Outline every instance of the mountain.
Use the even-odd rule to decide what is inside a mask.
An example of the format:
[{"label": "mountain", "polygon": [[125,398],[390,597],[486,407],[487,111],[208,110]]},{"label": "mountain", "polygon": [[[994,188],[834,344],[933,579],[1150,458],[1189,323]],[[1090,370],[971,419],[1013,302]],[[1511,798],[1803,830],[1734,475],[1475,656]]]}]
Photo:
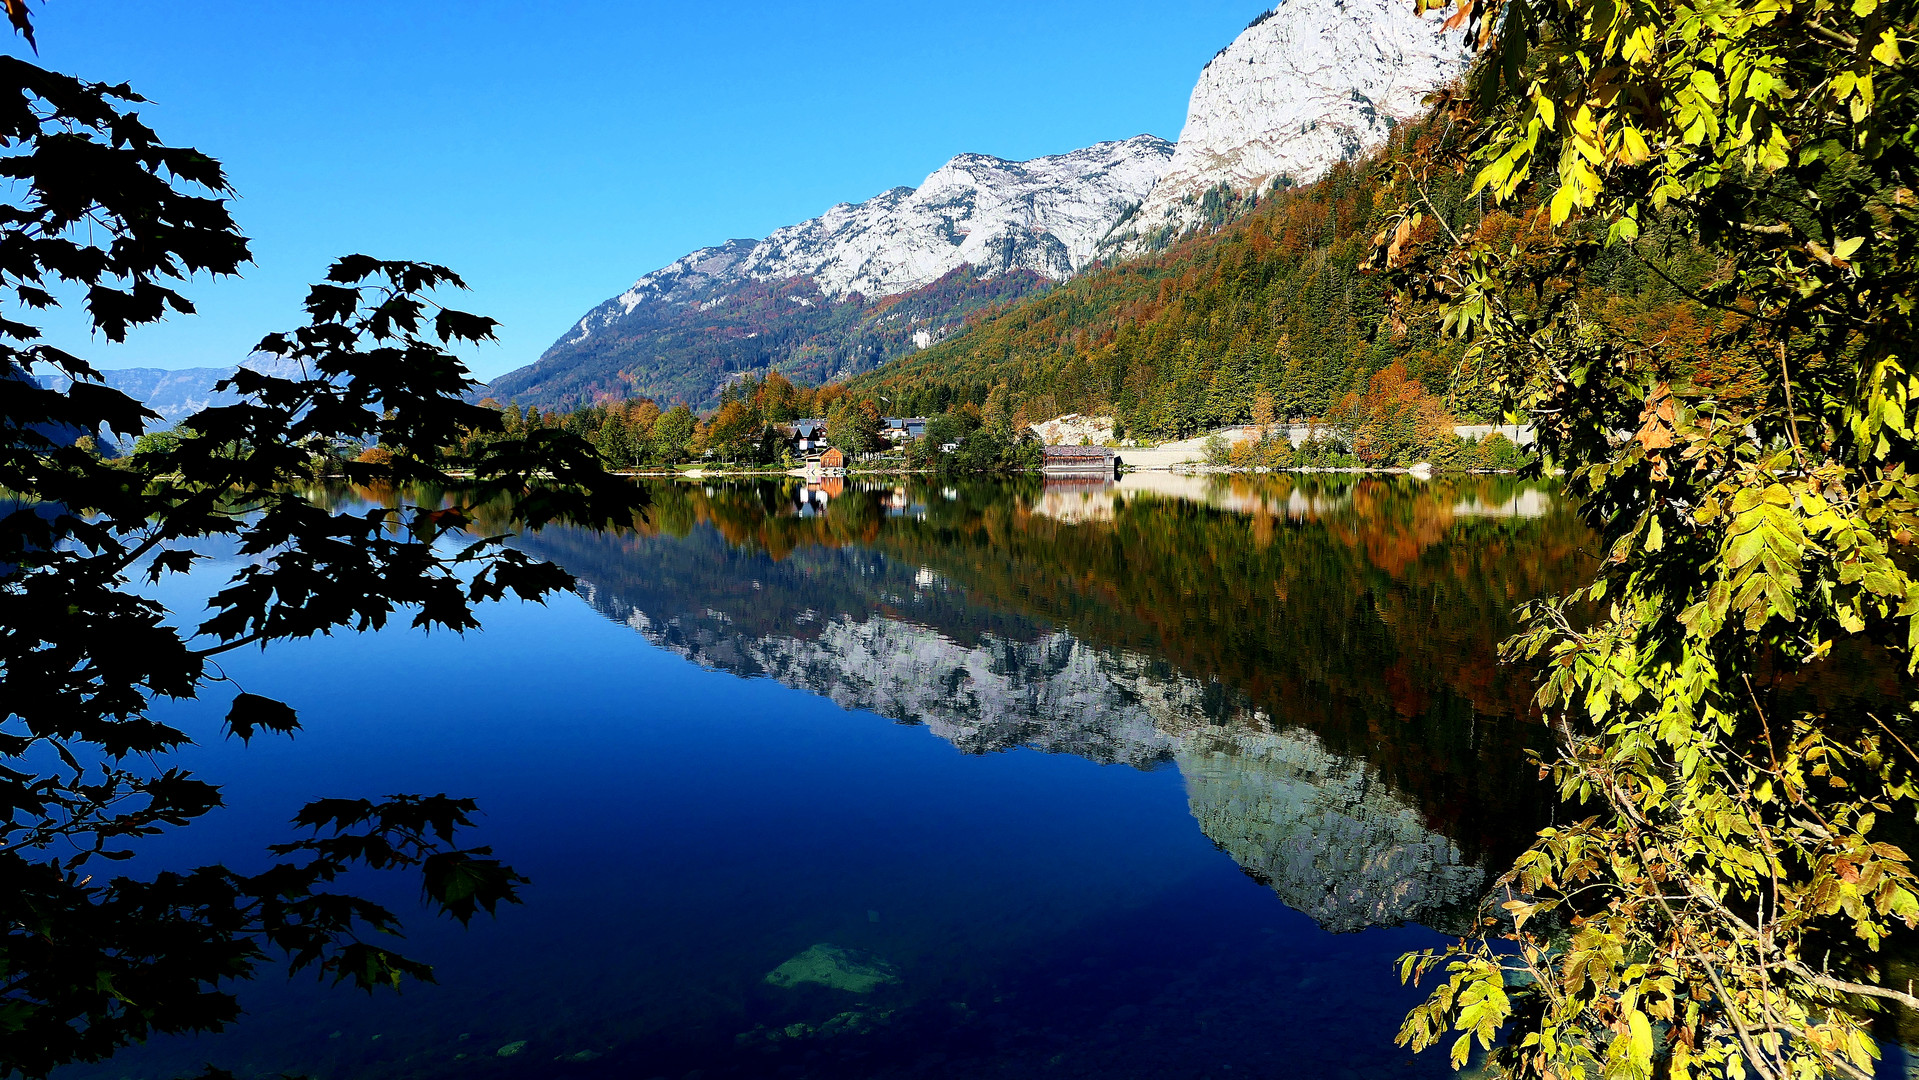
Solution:
[{"label": "mountain", "polygon": [[1385,143],[1396,126],[1423,113],[1423,97],[1460,76],[1467,62],[1463,31],[1444,29],[1438,17],[1420,17],[1404,0],[1286,0],[1257,18],[1204,68],[1190,99],[1187,118],[1172,159],[1140,207],[1108,239],[1108,247],[1124,255],[1151,250],[1218,215],[1219,209],[1253,193],[1318,180],[1337,162],[1352,161]]},{"label": "mountain", "polygon": [[[162,430],[204,408],[236,403],[240,397],[233,391],[216,391],[216,385],[233,374],[237,366],[170,369],[152,368],[127,368],[101,371],[105,385],[128,395],[159,414],[162,420],[150,425],[150,430]],[[290,377],[298,374],[298,362],[258,355],[240,365],[272,375]],[[68,383],[65,378],[42,377],[39,381],[50,388],[64,390]]]},{"label": "mountain", "polygon": [[1165,140],[1144,134],[1122,142],[1108,142],[1062,155],[1015,162],[978,154],[961,154],[930,175],[917,190],[899,186],[861,204],[838,204],[819,218],[778,230],[758,243],[739,241],[695,253],[637,281],[633,288],[580,321],[573,338],[596,332],[648,300],[675,298],[752,281],[811,277],[824,295],[836,301],[856,292],[877,298],[908,292],[930,284],[966,263],[993,275],[1024,268],[1054,279],[1067,276],[1089,261],[1121,210],[1137,200],[1153,183],[1173,149]]},{"label": "mountain", "polygon": [[970,153],[954,158],[915,189],[900,187],[756,240],[737,240],[699,250],[640,278],[629,290],[589,311],[534,363],[498,379],[487,391],[495,398],[555,408],[640,395],[707,405],[730,378],[773,369],[813,384],[856,376],[952,337],[972,313],[1032,298],[1098,260],[1156,252],[1196,227],[1240,216],[1256,195],[1313,181],[1386,143],[1397,125],[1419,114],[1424,94],[1457,78],[1465,67],[1464,35],[1414,13],[1402,0],[1287,0],[1260,15],[1201,71],[1177,147],[1147,135],[1020,163]]},{"label": "mountain", "polygon": [[[1187,236],[1165,249],[1102,265],[1045,294],[975,319],[965,332],[851,381],[855,395],[884,395],[915,415],[938,410],[953,401],[983,402],[994,384],[1007,384],[1015,408],[1031,420],[1071,413],[1114,417],[1126,436],[1173,438],[1248,419],[1255,392],[1265,389],[1282,417],[1323,416],[1347,389],[1394,359],[1435,392],[1445,393],[1462,349],[1454,340],[1436,338],[1416,322],[1402,336],[1390,332],[1385,283],[1360,271],[1389,202],[1368,159],[1336,163],[1320,181],[1279,192],[1229,223]],[[1432,188],[1435,201],[1451,214],[1459,213],[1466,186],[1444,176]],[[1403,124],[1391,143],[1394,153],[1427,125]]]},{"label": "mountain", "polygon": [[[1490,390],[1472,378],[1463,340],[1442,332],[1436,306],[1426,301],[1394,309],[1385,277],[1365,269],[1405,192],[1387,189],[1387,178],[1422,147],[1446,136],[1444,116],[1399,123],[1385,145],[1354,161],[1335,161],[1320,180],[1276,191],[1221,226],[1186,234],[1159,251],[1103,263],[1050,291],[970,320],[964,332],[849,381],[852,394],[886,398],[898,413],[927,416],[958,402],[984,403],[994,386],[1005,384],[1013,416],[1031,421],[1073,413],[1114,417],[1122,437],[1183,438],[1212,428],[1251,422],[1256,397],[1267,394],[1278,418],[1327,417],[1349,392],[1368,392],[1373,378],[1391,365],[1464,418],[1489,420],[1501,406]],[[1666,269],[1655,273],[1635,250],[1622,245],[1607,249],[1581,282],[1582,306],[1616,340],[1634,342],[1704,385],[1728,386],[1746,379],[1747,353],[1714,344],[1722,316],[1692,299],[1718,271],[1717,260],[1683,218],[1669,218],[1646,226],[1638,251],[1657,251]],[[1471,176],[1439,170],[1423,188],[1427,216],[1412,238],[1420,244],[1450,233],[1503,247],[1522,235],[1526,223],[1472,191]]]},{"label": "mountain", "polygon": [[1171,144],[1148,134],[1020,163],[978,154],[961,154],[934,172],[917,188],[896,187],[862,203],[837,205],[817,218],[778,230],[763,240],[735,240],[692,253],[637,280],[631,288],[588,312],[534,364],[501,377],[487,391],[495,398],[552,406],[642,395],[701,404],[713,399],[728,378],[775,367],[803,381],[820,382],[861,372],[948,335],[969,311],[1018,298],[1086,267],[1115,223],[1143,198],[1174,152]]}]

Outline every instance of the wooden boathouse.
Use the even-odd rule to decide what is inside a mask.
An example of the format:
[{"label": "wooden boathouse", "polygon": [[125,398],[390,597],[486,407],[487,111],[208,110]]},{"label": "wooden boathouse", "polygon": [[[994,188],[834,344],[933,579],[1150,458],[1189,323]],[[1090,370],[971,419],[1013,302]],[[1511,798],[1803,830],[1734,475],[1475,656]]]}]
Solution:
[{"label": "wooden boathouse", "polygon": [[1101,475],[1110,477],[1116,468],[1117,458],[1115,450],[1109,447],[1089,446],[1045,446],[1043,450],[1043,471],[1049,475]]}]

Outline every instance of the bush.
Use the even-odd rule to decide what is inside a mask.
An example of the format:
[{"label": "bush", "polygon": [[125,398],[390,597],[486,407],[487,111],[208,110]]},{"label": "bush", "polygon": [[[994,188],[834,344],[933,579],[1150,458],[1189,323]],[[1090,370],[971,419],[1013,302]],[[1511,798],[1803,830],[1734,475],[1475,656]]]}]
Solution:
[{"label": "bush", "polygon": [[173,452],[178,449],[184,436],[181,428],[176,427],[142,434],[135,441],[133,451],[134,455],[148,455]]},{"label": "bush", "polygon": [[1527,454],[1509,438],[1496,431],[1479,440],[1474,452],[1476,468],[1506,471],[1517,470],[1526,463]]},{"label": "bush", "polygon": [[1332,438],[1311,438],[1299,445],[1294,452],[1294,466],[1299,467],[1340,468],[1354,468],[1361,464],[1360,459],[1349,451],[1341,442]]},{"label": "bush", "polygon": [[1476,467],[1476,447],[1457,434],[1452,434],[1447,437],[1435,441],[1424,459],[1436,469],[1447,471],[1458,471]]},{"label": "bush", "polygon": [[1252,469],[1260,468],[1279,469],[1291,467],[1296,459],[1290,439],[1284,436],[1269,433],[1265,438],[1237,443],[1232,447],[1230,462],[1234,467]]}]

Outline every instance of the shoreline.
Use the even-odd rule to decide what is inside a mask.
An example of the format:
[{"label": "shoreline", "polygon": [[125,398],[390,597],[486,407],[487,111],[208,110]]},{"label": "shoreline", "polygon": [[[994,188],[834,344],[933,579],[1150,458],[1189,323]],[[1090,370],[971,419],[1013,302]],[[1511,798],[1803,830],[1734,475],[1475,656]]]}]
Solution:
[{"label": "shoreline", "polygon": [[[1026,470],[1007,472],[943,473],[936,470],[903,468],[848,470],[832,478],[801,469],[762,468],[758,469],[618,470],[609,470],[615,475],[632,478],[701,480],[710,479],[741,479],[785,477],[815,482],[827,479],[852,479],[894,476],[1002,477],[1039,476],[1063,479],[1105,479],[1105,473],[1046,472],[1042,470]],[[1299,474],[1401,475],[1425,478],[1447,476],[1495,475],[1518,475],[1519,469],[1424,469],[1416,467],[1340,467],[1324,466],[1274,467],[1214,466],[1194,463],[1120,468],[1114,477],[1142,473],[1164,473],[1176,475],[1256,475]]]}]

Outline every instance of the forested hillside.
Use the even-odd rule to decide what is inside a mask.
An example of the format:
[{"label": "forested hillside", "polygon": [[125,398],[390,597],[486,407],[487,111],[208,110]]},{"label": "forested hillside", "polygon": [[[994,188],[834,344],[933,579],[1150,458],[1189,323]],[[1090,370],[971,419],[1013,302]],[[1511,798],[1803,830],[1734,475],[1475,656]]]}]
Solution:
[{"label": "forested hillside", "polygon": [[[1406,125],[1392,146],[1368,158],[1338,165],[1320,182],[1214,207],[1216,224],[1157,254],[1101,266],[1061,286],[1017,295],[1040,282],[1012,275],[983,280],[956,272],[935,285],[941,309],[974,308],[960,334],[846,382],[808,388],[778,376],[731,382],[719,396],[719,410],[701,418],[616,392],[624,376],[581,390],[575,412],[508,419],[577,430],[620,465],[668,462],[714,450],[728,460],[749,460],[767,444],[766,424],[803,415],[822,415],[838,400],[872,415],[946,416],[942,440],[956,440],[984,425],[1004,439],[1027,423],[1069,413],[1114,415],[1121,436],[1176,438],[1228,424],[1314,419],[1326,422],[1330,446],[1366,464],[1463,464],[1453,424],[1497,419],[1501,405],[1464,364],[1465,347],[1442,332],[1436,307],[1389,307],[1386,281],[1366,266],[1387,241],[1385,225],[1399,198],[1387,181],[1437,138],[1431,124]],[[1600,250],[1576,278],[1554,282],[1551,299],[1576,303],[1613,340],[1676,380],[1734,402],[1762,381],[1754,358],[1724,342],[1739,316],[1692,299],[1717,270],[1680,218],[1646,221],[1637,242]],[[1552,242],[1539,222],[1485,206],[1462,177],[1445,175],[1426,191],[1431,211],[1398,245],[1408,252],[1450,232],[1499,252],[1531,252]],[[912,293],[858,309],[822,310],[821,340],[870,340],[916,320],[921,297]],[[715,320],[703,333],[735,333],[744,349],[774,335],[747,330],[760,306],[737,303],[682,317]],[[1235,464],[1281,466],[1300,463],[1279,439]],[[840,354],[822,345],[823,366],[841,362]],[[787,298],[772,307],[809,310]],[[664,435],[652,426],[670,415]]]},{"label": "forested hillside", "polygon": [[[984,403],[995,384],[1005,384],[1020,419],[1036,420],[1065,413],[1112,413],[1126,434],[1179,438],[1213,426],[1251,421],[1256,397],[1264,390],[1280,418],[1325,417],[1360,400],[1371,376],[1396,361],[1429,392],[1443,396],[1461,420],[1490,419],[1498,404],[1486,397],[1454,394],[1463,348],[1441,336],[1435,320],[1416,318],[1396,323],[1389,317],[1385,285],[1362,268],[1397,197],[1386,192],[1385,177],[1410,150],[1437,137],[1429,124],[1407,125],[1386,152],[1336,166],[1318,183],[1270,194],[1241,217],[1149,257],[1101,267],[1044,294],[976,314],[964,333],[850,382],[853,396],[883,395],[895,402],[893,411],[933,415],[965,402]],[[1684,297],[1712,271],[1683,228],[1652,222],[1633,251],[1609,254],[1585,280],[1586,301],[1603,323],[1629,339],[1643,340],[1702,383],[1724,384],[1738,375],[1737,357],[1707,358],[1706,345],[1720,318]],[[1430,191],[1433,208],[1456,233],[1524,247],[1533,238],[1525,222],[1473,198],[1465,178],[1453,178]],[[1420,239],[1442,227],[1429,215]]]}]

